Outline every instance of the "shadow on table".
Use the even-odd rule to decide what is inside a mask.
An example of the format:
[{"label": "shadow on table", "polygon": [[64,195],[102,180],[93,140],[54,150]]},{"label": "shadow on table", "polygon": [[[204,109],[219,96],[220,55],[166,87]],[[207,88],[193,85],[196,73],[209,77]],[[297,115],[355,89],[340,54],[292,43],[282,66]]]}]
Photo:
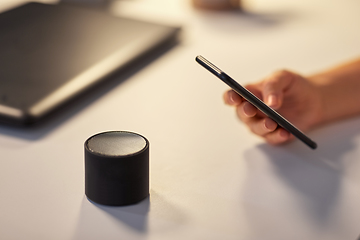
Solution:
[{"label": "shadow on table", "polygon": [[[133,239],[141,236],[146,237],[149,233],[153,234],[169,234],[181,226],[187,221],[187,217],[182,209],[157,191],[151,190],[148,198],[136,204],[127,206],[116,207],[100,205],[89,200],[84,196],[81,205],[78,220],[73,239],[85,239],[89,240],[94,239]],[[150,226],[150,211],[152,222]]]},{"label": "shadow on table", "polygon": [[[118,221],[123,223],[130,227],[138,232],[147,232],[148,228],[148,221],[147,217],[150,209],[150,196],[138,203],[133,205],[118,207],[114,207],[97,204],[93,202],[91,203],[93,204],[104,212],[111,216]],[[141,217],[128,217],[132,215],[136,215]]]},{"label": "shadow on table", "polygon": [[150,210],[150,199],[149,197],[138,203],[133,205],[117,207],[101,205],[93,202],[84,197],[81,207],[79,219],[73,239],[106,239],[111,236],[119,236],[119,239],[126,239],[125,236],[130,233],[141,234],[146,234],[148,230],[148,214]]},{"label": "shadow on table", "polygon": [[[284,146],[276,147],[265,144],[256,147],[245,152],[245,157],[248,168],[248,175],[245,184],[244,195],[251,199],[255,205],[268,206],[263,209],[269,210],[269,214],[274,214],[287,215],[286,211],[300,207],[303,215],[309,217],[309,219],[319,227],[328,227],[328,218],[342,197],[342,181],[345,174],[349,175],[349,170],[355,167],[360,169],[359,156],[351,158],[346,155],[356,147],[353,142],[356,137],[360,135],[360,118],[349,120],[320,129],[312,133],[312,136],[319,146],[317,150],[312,150],[302,143],[297,141]],[[249,218],[255,221],[259,221],[255,215],[249,212]],[[291,222],[294,217],[288,212],[289,217],[288,222]],[[263,223],[263,224],[276,225],[276,221]],[[261,213],[257,216],[261,219]]]},{"label": "shadow on table", "polygon": [[175,38],[172,40],[152,50],[135,60],[129,65],[122,69],[118,69],[118,70],[90,89],[56,109],[55,111],[44,117],[44,119],[33,125],[27,127],[19,126],[15,126],[0,124],[0,135],[9,135],[18,138],[34,141],[43,137],[83,110],[116,87],[120,84],[128,79],[165,54],[179,44],[179,39]]}]

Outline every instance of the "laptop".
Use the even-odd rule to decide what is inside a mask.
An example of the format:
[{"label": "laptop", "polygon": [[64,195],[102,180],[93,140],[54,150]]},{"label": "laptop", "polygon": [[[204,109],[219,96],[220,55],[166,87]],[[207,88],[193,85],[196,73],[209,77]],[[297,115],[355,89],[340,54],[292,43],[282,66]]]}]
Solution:
[{"label": "laptop", "polygon": [[180,31],[180,27],[173,27],[113,16],[102,10],[66,4],[51,5],[39,3],[29,3],[0,14],[0,123],[22,126],[31,126],[43,119],[79,95],[99,85],[113,72],[136,64],[136,60],[145,56],[153,50],[176,40]]}]

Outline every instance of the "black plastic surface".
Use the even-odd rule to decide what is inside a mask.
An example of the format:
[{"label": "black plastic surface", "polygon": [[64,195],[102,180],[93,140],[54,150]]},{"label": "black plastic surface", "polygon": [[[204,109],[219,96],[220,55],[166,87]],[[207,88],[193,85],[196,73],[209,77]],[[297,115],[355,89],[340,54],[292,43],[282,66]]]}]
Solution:
[{"label": "black plastic surface", "polygon": [[[100,204],[114,206],[120,206],[134,204],[148,197],[149,193],[149,143],[147,139],[140,135],[135,133],[119,131],[106,132],[95,135],[89,138],[85,143],[85,193],[88,198],[93,201]],[[125,147],[125,151],[120,149]]]}]

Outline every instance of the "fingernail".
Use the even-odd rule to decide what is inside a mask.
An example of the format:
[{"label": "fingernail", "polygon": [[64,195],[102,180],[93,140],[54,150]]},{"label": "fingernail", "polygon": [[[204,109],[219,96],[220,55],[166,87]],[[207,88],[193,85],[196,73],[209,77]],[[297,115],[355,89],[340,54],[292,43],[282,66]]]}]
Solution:
[{"label": "fingernail", "polygon": [[256,115],[256,108],[251,104],[247,102],[245,102],[243,108],[244,112],[247,117],[254,117],[252,116]]},{"label": "fingernail", "polygon": [[229,98],[232,103],[239,103],[240,97],[239,95],[232,91],[230,91],[229,94]]},{"label": "fingernail", "polygon": [[285,139],[289,138],[289,132],[287,132],[287,131],[282,129],[279,134],[280,134],[281,138]]},{"label": "fingernail", "polygon": [[273,121],[270,119],[265,119],[264,124],[266,129],[270,131],[274,131],[277,127],[277,124]]},{"label": "fingernail", "polygon": [[277,98],[276,96],[272,94],[273,95],[269,95],[267,99],[267,104],[271,107],[276,107],[278,103]]}]

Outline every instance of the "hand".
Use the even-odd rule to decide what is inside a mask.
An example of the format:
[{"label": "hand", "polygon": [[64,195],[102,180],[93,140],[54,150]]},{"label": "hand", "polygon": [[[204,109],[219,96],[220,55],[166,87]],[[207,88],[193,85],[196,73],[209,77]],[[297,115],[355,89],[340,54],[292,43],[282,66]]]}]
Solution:
[{"label": "hand", "polygon": [[[322,104],[320,94],[318,87],[309,80],[293,72],[283,70],[274,73],[262,81],[258,83],[247,85],[246,88],[272,108],[278,112],[292,123],[298,128],[303,131],[307,131],[320,123],[323,117],[322,108]],[[232,90],[228,90],[223,96],[226,104],[235,106],[237,115],[249,128],[252,132],[262,137],[271,144],[279,144],[287,142],[295,137],[284,129],[278,126],[276,122],[266,116]]]}]

